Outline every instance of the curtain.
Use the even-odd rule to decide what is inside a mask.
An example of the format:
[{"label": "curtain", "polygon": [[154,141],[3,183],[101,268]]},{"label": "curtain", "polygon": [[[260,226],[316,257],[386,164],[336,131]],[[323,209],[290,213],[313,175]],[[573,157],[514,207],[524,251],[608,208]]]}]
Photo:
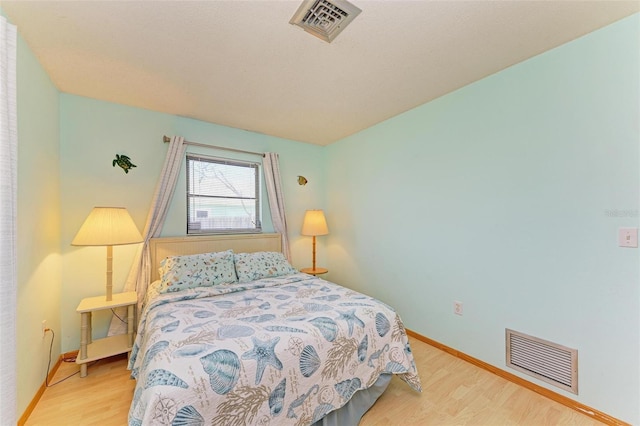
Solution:
[{"label": "curtain", "polygon": [[17,142],[18,138],[17,125],[16,68],[17,36],[16,27],[8,23],[5,17],[0,16],[0,278],[0,359],[0,413],[2,413],[2,421],[8,424],[16,424],[17,419],[16,378],[17,361],[16,348],[17,267],[17,228]]},{"label": "curtain", "polygon": [[283,253],[287,259],[291,262],[284,201],[284,197],[282,189],[279,165],[279,157],[277,153],[264,153],[263,165],[265,178],[265,182],[267,191],[272,219],[275,231],[281,234],[282,238],[282,245]]},{"label": "curtain", "polygon": [[[157,184],[143,234],[144,240],[136,256],[125,285],[124,291],[136,291],[138,298],[138,312],[140,312],[141,305],[144,298],[151,275],[151,265],[149,240],[160,235],[174,191],[186,149],[183,137],[172,137],[160,178]],[[114,315],[112,319],[108,335],[126,334],[126,325]],[[123,315],[125,310],[119,310]],[[118,314],[120,318],[124,316]]]}]

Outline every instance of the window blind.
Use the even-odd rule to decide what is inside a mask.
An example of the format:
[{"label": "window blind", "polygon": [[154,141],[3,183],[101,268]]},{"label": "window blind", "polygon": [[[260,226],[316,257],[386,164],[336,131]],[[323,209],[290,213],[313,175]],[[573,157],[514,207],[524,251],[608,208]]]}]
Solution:
[{"label": "window blind", "polygon": [[187,233],[256,232],[261,232],[260,209],[260,194],[259,167],[257,163],[200,156],[189,154],[187,158]]}]

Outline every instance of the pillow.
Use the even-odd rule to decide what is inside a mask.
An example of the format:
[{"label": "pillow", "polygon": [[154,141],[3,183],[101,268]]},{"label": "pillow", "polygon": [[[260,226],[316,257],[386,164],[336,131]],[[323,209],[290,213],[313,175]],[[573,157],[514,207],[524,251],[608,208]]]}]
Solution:
[{"label": "pillow", "polygon": [[291,274],[298,272],[289,263],[282,253],[278,252],[258,252],[254,253],[238,253],[234,254],[236,274],[239,282],[243,283],[260,279]]},{"label": "pillow", "polygon": [[184,256],[174,256],[165,258],[160,264],[160,269],[161,283],[159,289],[160,293],[174,292],[197,287],[210,286],[226,283],[233,283],[237,282],[234,264],[233,250],[222,252],[208,253]]}]

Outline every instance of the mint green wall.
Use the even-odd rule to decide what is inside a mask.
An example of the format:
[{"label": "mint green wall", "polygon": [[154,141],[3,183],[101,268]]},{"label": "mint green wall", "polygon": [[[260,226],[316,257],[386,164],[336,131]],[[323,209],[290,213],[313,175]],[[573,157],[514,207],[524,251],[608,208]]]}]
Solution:
[{"label": "mint green wall", "polygon": [[[163,135],[180,135],[191,141],[252,151],[279,153],[292,250],[292,263],[299,268],[310,265],[311,241],[298,235],[305,209],[323,208],[325,193],[324,148],[189,119],[66,94],[60,97],[60,110],[61,228],[61,249],[63,260],[63,296],[61,306],[63,352],[79,348],[79,316],[75,310],[80,300],[85,297],[104,294],[105,289],[106,249],[102,247],[74,247],[70,244],[81,224],[94,206],[123,206],[128,209],[139,228],[143,231],[152,196],[164,161],[168,145],[162,142]],[[184,235],[186,225],[184,169],[161,235],[166,236]],[[114,291],[120,291],[123,286],[137,246],[115,246],[114,251]],[[110,316],[106,312],[94,314],[94,337],[104,337]],[[120,168],[111,166],[116,154],[127,154],[137,167],[126,174]],[[265,195],[263,214],[266,232],[273,231]],[[260,157],[248,157],[217,150],[210,153],[228,158],[248,158],[260,161]],[[300,187],[296,180],[297,175],[305,175],[310,183]],[[188,148],[204,154],[208,149]]]},{"label": "mint green wall", "polygon": [[18,37],[17,58],[18,148],[18,190],[17,257],[18,262],[17,351],[18,356],[17,375],[17,414],[22,414],[45,379],[51,334],[42,339],[41,320],[46,320],[48,325],[56,334],[52,349],[52,360],[57,360],[60,353],[60,296],[61,289],[59,171],[59,119],[58,92],[22,38]]},{"label": "mint green wall", "polygon": [[[332,280],[380,298],[398,309],[408,328],[505,370],[505,327],[579,349],[579,396],[566,395],[623,420],[639,424],[640,378],[640,266],[638,249],[617,248],[617,228],[638,226],[640,167],[639,139],[640,19],[638,14],[463,88],[327,147],[327,212],[332,233],[326,238]],[[464,316],[453,315],[453,300],[464,302]],[[537,382],[562,394],[557,388]]]}]

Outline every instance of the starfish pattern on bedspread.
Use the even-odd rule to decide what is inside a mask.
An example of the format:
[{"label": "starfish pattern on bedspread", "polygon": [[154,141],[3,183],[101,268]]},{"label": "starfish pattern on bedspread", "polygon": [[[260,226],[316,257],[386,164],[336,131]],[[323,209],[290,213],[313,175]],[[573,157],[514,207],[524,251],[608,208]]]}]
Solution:
[{"label": "starfish pattern on bedspread", "polygon": [[251,337],[255,348],[242,354],[242,359],[245,360],[253,359],[257,362],[256,373],[256,379],[255,383],[256,385],[260,383],[265,369],[267,365],[271,365],[278,370],[282,370],[283,366],[281,362],[275,354],[275,346],[281,338],[276,336],[275,339],[263,341],[255,337]]}]

